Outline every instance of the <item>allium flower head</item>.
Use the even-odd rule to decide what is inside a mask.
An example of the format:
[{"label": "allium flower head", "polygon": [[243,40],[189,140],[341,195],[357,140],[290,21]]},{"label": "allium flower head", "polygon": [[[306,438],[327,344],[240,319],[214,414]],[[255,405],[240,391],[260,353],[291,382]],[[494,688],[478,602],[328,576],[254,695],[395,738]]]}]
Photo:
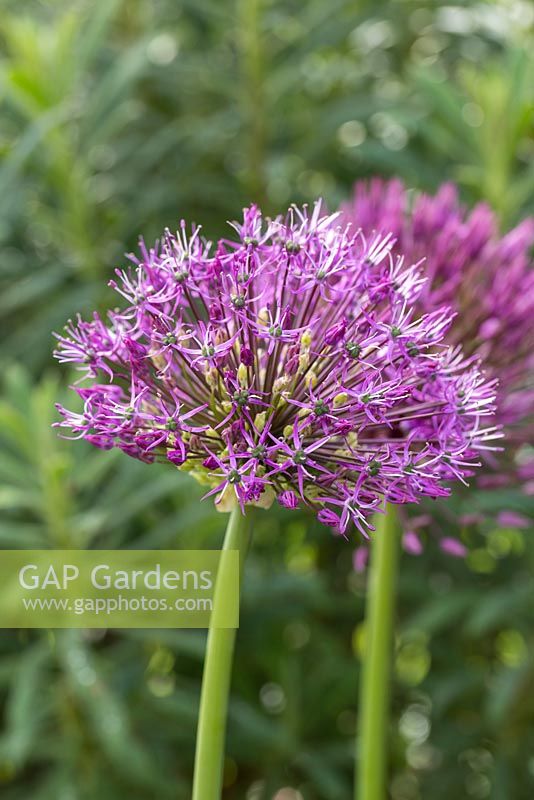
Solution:
[{"label": "allium flower head", "polygon": [[[387,181],[376,178],[367,183],[363,181],[356,184],[352,201],[343,208],[343,219],[361,228],[365,236],[388,233],[395,239],[393,250],[412,262],[420,262],[427,281],[422,290],[418,302],[419,313],[430,312],[442,305],[450,306],[457,314],[445,338],[451,344],[461,343],[465,354],[480,354],[488,373],[500,379],[497,406],[497,421],[513,429],[506,432],[508,440],[517,425],[531,419],[534,400],[533,370],[534,365],[534,272],[530,253],[534,242],[534,219],[528,219],[501,237],[495,214],[484,204],[479,204],[469,213],[459,203],[456,187],[451,184],[443,184],[435,196],[421,194],[414,200],[399,179]],[[529,438],[524,426],[519,434],[522,442]]]},{"label": "allium flower head", "polygon": [[494,384],[485,381],[476,361],[443,344],[453,316],[447,309],[435,308],[422,315],[415,310],[425,284],[418,268],[391,256],[391,236],[363,236],[356,227],[339,223],[338,215],[324,215],[319,202],[312,210],[292,208],[284,218],[264,219],[255,205],[245,210],[242,223],[233,225],[234,237],[212,244],[202,238],[199,227],[188,233],[184,222],[175,236],[168,231],[152,250],[141,244],[140,254],[111,284],[125,301],[125,308],[68,325],[57,350],[59,361],[75,363],[88,383],[74,387],[84,403],[80,414],[61,409],[61,425],[102,448],[116,447],[146,462],[162,460],[205,483],[219,508],[251,504],[267,506],[275,499],[288,510],[302,503],[314,510],[320,521],[344,534],[352,522],[365,535],[372,513],[388,502],[405,503],[448,494],[447,482],[467,479],[494,433],[484,425],[484,418],[493,411]]}]

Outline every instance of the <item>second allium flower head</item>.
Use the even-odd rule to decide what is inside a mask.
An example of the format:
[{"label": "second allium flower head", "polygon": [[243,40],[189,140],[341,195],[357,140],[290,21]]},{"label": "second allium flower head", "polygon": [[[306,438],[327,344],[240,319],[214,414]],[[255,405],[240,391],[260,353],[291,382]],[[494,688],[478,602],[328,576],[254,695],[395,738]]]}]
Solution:
[{"label": "second allium flower head", "polygon": [[218,506],[227,509],[232,503],[269,505],[275,497],[288,509],[303,503],[315,510],[320,521],[345,534],[351,522],[365,535],[372,513],[387,502],[404,503],[448,494],[447,482],[468,477],[496,433],[491,424],[495,386],[483,378],[478,363],[442,343],[453,316],[444,308],[419,316],[415,309],[425,282],[418,268],[390,255],[394,240],[388,235],[365,238],[355,226],[339,224],[338,215],[324,215],[318,202],[312,210],[292,208],[286,216],[266,221],[255,205],[245,210],[243,222],[233,226],[237,236],[211,245],[195,227],[189,236],[183,223],[175,236],[168,231],[153,250],[141,245],[141,255],[112,284],[126,301],[125,309],[109,311],[106,319],[71,322],[59,338],[58,359],[77,364],[90,383],[75,387],[84,404],[79,414],[61,408],[61,425],[105,450],[114,446],[143,461],[163,460],[189,472],[208,487]]},{"label": "second allium flower head", "polygon": [[479,203],[470,212],[460,204],[456,187],[452,184],[443,184],[435,195],[422,194],[414,196],[399,179],[385,180],[375,179],[356,183],[352,200],[342,208],[342,219],[361,228],[365,235],[376,232],[393,234],[395,241],[393,251],[414,262],[422,261],[426,282],[418,301],[418,308],[429,311],[441,305],[450,306],[457,314],[445,340],[451,344],[460,343],[465,353],[475,353],[481,357],[488,373],[499,379],[497,418],[517,444],[529,439],[527,427],[532,415],[534,392],[532,381],[534,365],[534,329],[532,322],[534,311],[534,273],[531,253],[534,242],[534,218],[527,219],[502,236],[496,215],[486,204]]}]

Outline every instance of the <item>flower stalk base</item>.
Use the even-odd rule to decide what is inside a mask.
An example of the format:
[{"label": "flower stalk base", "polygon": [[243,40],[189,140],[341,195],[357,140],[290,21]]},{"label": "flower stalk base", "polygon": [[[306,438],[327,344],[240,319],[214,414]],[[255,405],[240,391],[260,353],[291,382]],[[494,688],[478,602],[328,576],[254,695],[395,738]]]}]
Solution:
[{"label": "flower stalk base", "polygon": [[[210,627],[208,635],[201,694],[195,760],[192,800],[219,800],[222,790],[226,725],[229,694],[236,630],[223,628]],[[240,581],[242,576],[244,561],[249,544],[250,516],[243,513],[237,508],[231,512],[223,544],[223,550],[238,550],[240,557]],[[212,614],[215,619],[217,606],[225,600],[222,596],[223,582],[217,582],[214,594],[214,605]]]},{"label": "flower stalk base", "polygon": [[375,520],[376,528],[372,542],[366,612],[365,645],[360,686],[359,725],[356,759],[356,800],[386,800],[388,720],[394,624],[394,613],[399,551],[399,534],[396,508],[390,504],[384,515],[377,515]]}]

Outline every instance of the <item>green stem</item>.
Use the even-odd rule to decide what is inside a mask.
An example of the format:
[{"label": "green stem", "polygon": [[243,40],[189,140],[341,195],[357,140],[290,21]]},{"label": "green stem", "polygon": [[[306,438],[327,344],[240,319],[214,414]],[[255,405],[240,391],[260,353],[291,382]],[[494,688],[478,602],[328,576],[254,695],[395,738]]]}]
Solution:
[{"label": "green stem", "polygon": [[386,792],[388,756],[387,752],[388,722],[396,583],[399,543],[397,516],[394,506],[389,505],[384,515],[376,515],[376,530],[372,542],[366,613],[365,646],[360,687],[360,719],[356,774],[356,800],[386,800]]},{"label": "green stem", "polygon": [[264,75],[264,61],[262,35],[262,0],[240,0],[237,6],[238,16],[238,39],[241,64],[242,86],[242,96],[241,100],[245,129],[244,147],[245,167],[245,188],[250,199],[263,207],[265,206],[266,192],[265,162],[266,156],[266,127]]},{"label": "green stem", "polygon": [[[192,800],[220,800],[222,789],[226,722],[236,629],[210,627],[208,635],[201,693],[196,748]],[[228,522],[222,550],[238,550],[240,557],[240,584],[242,575],[244,561],[249,541],[250,519],[237,508],[232,511]],[[216,617],[217,608],[224,602],[222,583],[218,581],[215,587],[212,616]]]}]

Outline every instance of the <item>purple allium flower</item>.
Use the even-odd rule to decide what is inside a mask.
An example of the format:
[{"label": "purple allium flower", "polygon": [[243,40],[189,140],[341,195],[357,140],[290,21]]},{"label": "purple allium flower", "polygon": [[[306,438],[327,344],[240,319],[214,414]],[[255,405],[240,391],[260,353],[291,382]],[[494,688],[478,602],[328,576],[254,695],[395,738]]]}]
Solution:
[{"label": "purple allium flower", "polygon": [[421,263],[423,273],[428,279],[418,298],[418,311],[429,313],[445,304],[457,313],[445,337],[446,343],[461,344],[465,355],[476,354],[482,358],[487,372],[500,380],[496,407],[498,422],[508,427],[507,441],[513,440],[515,427],[520,424],[518,442],[524,442],[532,432],[531,422],[534,397],[532,377],[534,365],[534,272],[530,252],[534,242],[534,219],[527,219],[505,235],[500,235],[497,217],[486,204],[479,204],[469,213],[459,203],[456,187],[451,184],[443,184],[435,196],[420,194],[414,198],[399,179],[387,181],[377,178],[369,182],[361,181],[356,184],[352,201],[343,207],[343,217],[362,230],[363,235],[390,234],[394,239],[393,252],[403,256],[410,263]]},{"label": "purple allium flower", "polygon": [[[392,239],[392,253],[405,258],[408,263],[420,264],[422,273],[428,279],[419,292],[416,303],[419,314],[431,314],[445,304],[456,313],[443,341],[455,346],[461,343],[464,353],[481,357],[489,374],[499,380],[495,421],[507,428],[507,452],[512,457],[524,442],[532,438],[532,412],[534,397],[532,374],[534,363],[534,272],[529,251],[534,243],[534,220],[527,220],[501,237],[496,216],[485,204],[479,204],[469,213],[459,203],[456,188],[451,184],[444,184],[434,196],[420,194],[414,198],[399,179],[387,181],[377,178],[367,182],[361,181],[356,184],[352,200],[342,208],[343,219],[361,229],[363,236],[389,235]],[[515,474],[528,492],[528,480],[514,467],[502,469],[503,463],[487,450],[485,460],[487,466],[501,467],[501,473],[489,472],[479,478],[480,486],[499,486],[511,483]],[[417,554],[412,537],[413,521],[403,514],[405,550]],[[465,548],[454,540],[445,539],[441,548],[455,555],[465,552]]]},{"label": "purple allium flower", "polygon": [[236,236],[211,245],[195,227],[189,236],[184,222],[175,236],[168,231],[152,250],[141,243],[140,257],[130,256],[131,267],[117,271],[118,281],[110,283],[126,301],[125,308],[68,325],[55,353],[61,362],[74,362],[89,385],[74,387],[84,406],[77,414],[59,407],[63,420],[57,424],[102,447],[114,446],[143,461],[164,461],[204,482],[219,509],[250,504],[268,506],[276,496],[287,509],[301,503],[313,509],[321,521],[344,535],[352,522],[365,536],[372,514],[386,502],[405,503],[447,495],[449,481],[468,479],[495,432],[484,427],[484,417],[492,414],[495,386],[481,375],[477,360],[443,344],[453,316],[441,307],[421,315],[416,308],[425,285],[419,269],[391,256],[391,236],[368,236],[324,213],[319,202],[312,210],[292,208],[284,218],[264,219],[255,205],[245,210],[243,221],[233,225]]}]

